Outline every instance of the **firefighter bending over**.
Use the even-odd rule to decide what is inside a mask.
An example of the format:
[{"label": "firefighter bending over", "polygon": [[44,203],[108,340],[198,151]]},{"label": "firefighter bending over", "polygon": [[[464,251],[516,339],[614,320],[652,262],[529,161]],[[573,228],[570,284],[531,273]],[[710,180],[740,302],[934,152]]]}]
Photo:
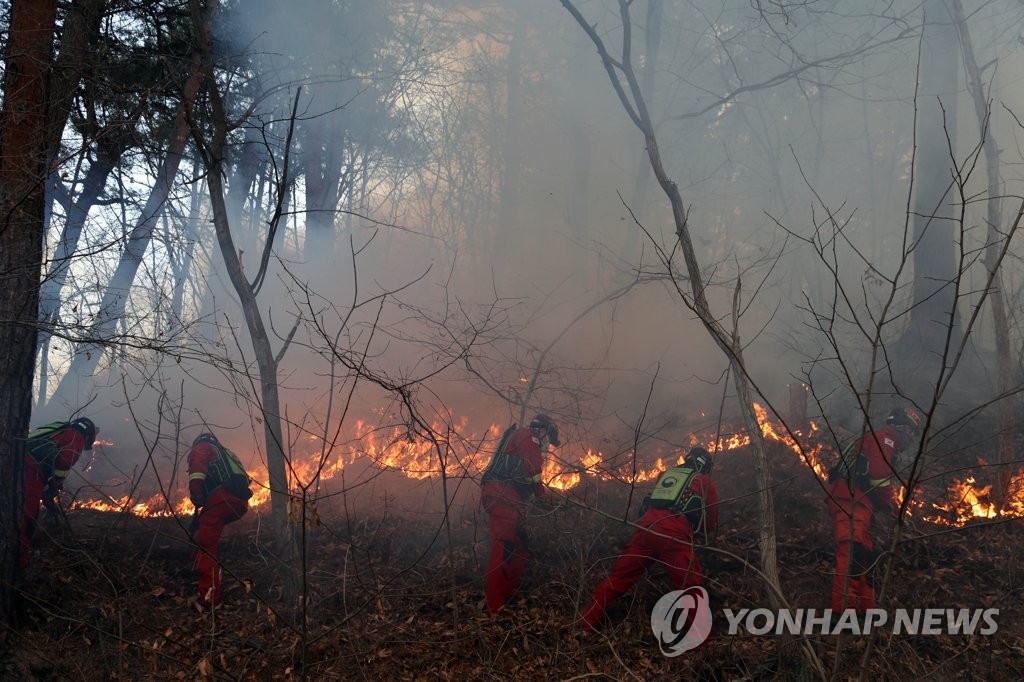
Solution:
[{"label": "firefighter bending over", "polygon": [[713,466],[713,458],[705,448],[693,447],[681,466],[667,469],[659,478],[653,491],[644,498],[637,530],[623,552],[616,560],[609,575],[596,587],[591,603],[582,616],[582,628],[594,631],[602,621],[608,606],[641,578],[655,559],[662,565],[676,589],[703,585],[704,580],[699,559],[694,550],[695,532],[706,544],[717,528],[718,514],[718,491],[709,474]]},{"label": "firefighter bending over", "polygon": [[193,539],[198,547],[196,554],[196,567],[199,573],[198,586],[200,603],[206,606],[218,606],[222,600],[221,572],[218,561],[219,541],[226,525],[242,518],[248,509],[248,499],[252,496],[249,477],[235,454],[221,444],[212,433],[203,433],[194,440],[188,456],[189,497],[196,510],[193,525]]},{"label": "firefighter bending over", "polygon": [[59,494],[63,487],[66,476],[85,450],[91,451],[99,430],[90,419],[82,417],[69,422],[58,421],[36,428],[28,434],[26,446],[27,454],[24,463],[24,501],[20,535],[20,564],[23,569],[28,565],[30,540],[36,528],[40,502],[50,511],[60,510]]},{"label": "firefighter bending over", "polygon": [[526,428],[507,430],[491,462],[482,477],[481,504],[489,516],[490,551],[485,583],[486,605],[491,614],[497,613],[518,590],[528,557],[526,536],[522,525],[527,503],[534,497],[548,500],[553,498],[542,480],[543,456],[549,445],[560,446],[557,424],[544,414],[537,414]]}]

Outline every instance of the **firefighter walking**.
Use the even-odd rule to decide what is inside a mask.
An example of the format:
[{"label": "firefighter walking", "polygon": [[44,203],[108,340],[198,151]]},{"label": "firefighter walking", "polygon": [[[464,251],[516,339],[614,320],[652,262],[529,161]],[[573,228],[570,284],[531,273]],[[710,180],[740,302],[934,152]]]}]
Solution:
[{"label": "firefighter walking", "polygon": [[541,479],[545,453],[549,445],[560,446],[557,425],[547,415],[537,414],[525,429],[510,428],[505,434],[491,462],[482,477],[481,504],[489,516],[490,551],[485,583],[486,605],[491,614],[497,613],[518,590],[529,555],[522,525],[527,505],[534,497],[549,499],[551,495]]},{"label": "firefighter walking", "polygon": [[826,499],[833,522],[836,544],[836,565],[830,606],[834,615],[850,608],[860,615],[876,607],[872,570],[876,560],[871,527],[877,511],[895,512],[898,508],[898,482],[895,478],[895,459],[916,441],[923,422],[922,415],[912,408],[900,407],[889,412],[884,428],[868,433],[845,448],[838,464],[829,473],[829,485]]},{"label": "firefighter walking", "polygon": [[689,452],[681,466],[667,469],[659,478],[653,491],[644,498],[637,530],[622,553],[616,560],[609,574],[596,588],[589,607],[583,612],[582,627],[590,631],[595,630],[603,620],[607,607],[642,577],[652,562],[659,561],[676,589],[703,585],[704,579],[699,559],[694,549],[695,534],[705,542],[717,530],[718,514],[718,491],[709,475],[713,466],[713,458],[704,448],[696,447]]},{"label": "firefighter walking", "polygon": [[226,525],[242,518],[248,509],[248,499],[252,496],[249,477],[235,454],[221,444],[212,433],[203,433],[194,440],[188,458],[189,497],[197,512],[193,525],[193,540],[198,547],[195,555],[200,603],[206,606],[218,606],[222,599],[221,571],[219,561],[219,542]]}]

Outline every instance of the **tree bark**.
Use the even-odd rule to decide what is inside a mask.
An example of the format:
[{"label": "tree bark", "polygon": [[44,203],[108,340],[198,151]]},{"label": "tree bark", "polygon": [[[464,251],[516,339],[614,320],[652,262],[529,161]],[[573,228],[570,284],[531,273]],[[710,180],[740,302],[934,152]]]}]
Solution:
[{"label": "tree bark", "polygon": [[49,72],[52,61],[56,22],[56,0],[13,0],[4,80],[4,99],[0,117],[0,345],[4,380],[0,394],[0,479],[3,489],[0,507],[0,606],[0,614],[9,621],[14,617],[14,585],[18,575],[18,534],[23,498],[22,476],[25,438],[30,426],[44,219],[47,135],[49,128]]}]

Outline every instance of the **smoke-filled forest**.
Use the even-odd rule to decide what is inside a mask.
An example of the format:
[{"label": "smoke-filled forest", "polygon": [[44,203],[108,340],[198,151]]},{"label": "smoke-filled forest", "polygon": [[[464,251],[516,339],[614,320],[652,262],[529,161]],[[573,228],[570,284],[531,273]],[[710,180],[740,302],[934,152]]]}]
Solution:
[{"label": "smoke-filled forest", "polygon": [[[1024,269],[1017,231],[1024,216],[1024,6],[1011,0],[292,0],[0,0],[3,71],[0,117],[0,318],[0,669],[7,680],[681,679],[1020,679],[1023,675],[1024,440]],[[667,654],[651,613],[674,585],[658,563],[610,607],[602,627],[590,633],[579,622],[596,588],[636,530],[643,499],[662,473],[699,445],[713,455],[719,529],[696,545],[710,601],[711,636],[697,648]],[[896,509],[873,515],[872,585],[887,622],[875,628],[789,632],[759,626],[783,612],[829,608],[837,562],[830,493],[847,444],[884,428],[904,409],[916,425],[889,464]],[[541,443],[543,499],[527,500],[521,531],[530,553],[518,593],[494,615],[484,599],[492,531],[480,483],[508,426],[528,427],[539,413],[556,423],[558,437]],[[236,455],[253,493],[218,541],[224,600],[213,609],[197,596],[197,567],[207,558],[194,525],[206,511],[193,466],[204,433]],[[99,428],[41,509],[26,551],[24,514],[35,505],[33,428],[85,419]],[[908,633],[892,616],[926,608],[938,615],[933,628]],[[981,613],[998,627],[951,627],[950,620]]]}]

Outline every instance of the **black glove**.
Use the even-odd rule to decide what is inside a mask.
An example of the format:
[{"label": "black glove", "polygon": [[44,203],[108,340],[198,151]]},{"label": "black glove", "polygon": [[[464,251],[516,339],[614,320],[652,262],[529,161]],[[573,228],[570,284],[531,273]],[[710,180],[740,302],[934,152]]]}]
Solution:
[{"label": "black glove", "polygon": [[60,513],[60,508],[56,499],[56,495],[51,496],[44,496],[42,501],[44,506],[48,512],[55,514]]},{"label": "black glove", "polygon": [[193,505],[197,510],[202,507],[205,503],[205,496],[198,494],[190,494],[190,500]]}]

